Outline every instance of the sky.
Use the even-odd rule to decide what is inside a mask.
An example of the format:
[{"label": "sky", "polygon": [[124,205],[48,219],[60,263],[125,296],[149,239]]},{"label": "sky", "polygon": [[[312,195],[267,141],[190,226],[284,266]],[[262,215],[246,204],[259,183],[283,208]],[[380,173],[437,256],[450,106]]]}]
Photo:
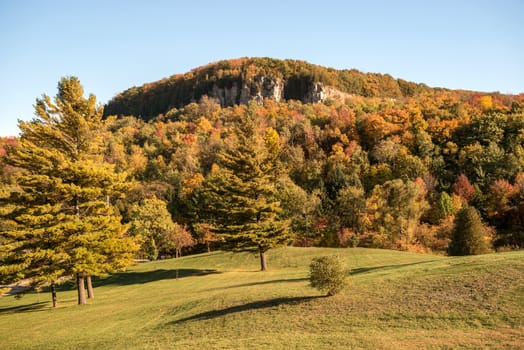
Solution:
[{"label": "sky", "polygon": [[31,120],[34,116],[34,100],[44,94],[55,97],[60,77],[75,76],[79,78],[87,94],[92,93],[102,105],[121,91],[224,59],[255,56],[297,59],[324,66],[342,69],[354,68],[366,72],[387,73],[395,77],[433,86],[515,94],[524,92],[524,0],[338,0],[267,0],[263,1],[235,0],[141,0],[0,0],[0,136],[18,135],[17,120]]}]

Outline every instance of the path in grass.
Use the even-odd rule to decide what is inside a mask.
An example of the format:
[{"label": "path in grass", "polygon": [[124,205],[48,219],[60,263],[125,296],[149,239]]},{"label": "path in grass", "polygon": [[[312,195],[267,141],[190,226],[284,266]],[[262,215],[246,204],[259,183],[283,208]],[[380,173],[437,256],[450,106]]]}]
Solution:
[{"label": "path in grass", "polygon": [[[353,249],[286,248],[269,251],[270,272],[258,272],[258,258],[250,254],[214,253],[138,265],[129,271],[97,282],[96,299],[83,307],[75,306],[75,291],[59,292],[60,307],[54,311],[49,305],[47,294],[31,294],[19,300],[9,297],[0,298],[0,337],[6,349],[47,348],[137,348],[141,349],[186,348],[272,348],[366,348],[370,349],[427,348],[520,348],[523,342],[524,286],[524,252],[509,253],[463,258],[447,258],[429,255],[379,250]],[[343,254],[352,270],[351,282],[348,289],[336,297],[325,298],[308,286],[307,276],[309,263],[313,257],[333,253]]]}]

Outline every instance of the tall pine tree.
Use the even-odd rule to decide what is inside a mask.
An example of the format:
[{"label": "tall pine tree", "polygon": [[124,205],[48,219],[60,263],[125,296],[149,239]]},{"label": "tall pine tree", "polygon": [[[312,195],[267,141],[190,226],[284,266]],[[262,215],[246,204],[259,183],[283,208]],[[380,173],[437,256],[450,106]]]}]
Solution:
[{"label": "tall pine tree", "polygon": [[0,253],[0,275],[4,281],[27,279],[37,288],[50,284],[53,297],[53,305],[56,305],[55,285],[65,276],[76,276],[79,304],[85,304],[84,277],[88,277],[88,286],[91,292],[90,276],[120,270],[131,264],[136,244],[126,233],[127,229],[111,205],[111,199],[122,196],[126,187],[125,174],[116,173],[113,166],[103,161],[105,128],[101,108],[92,94],[85,99],[83,89],[77,77],[62,78],[58,85],[58,93],[54,100],[45,95],[35,103],[36,118],[28,122],[19,122],[21,135],[18,146],[9,149],[5,162],[22,170],[16,179],[17,187],[1,200],[6,205],[1,213],[0,238],[4,243]]},{"label": "tall pine tree", "polygon": [[267,259],[265,253],[271,248],[289,243],[291,239],[289,231],[289,221],[278,220],[278,213],[282,210],[276,196],[276,185],[279,172],[276,161],[277,151],[274,146],[274,133],[260,126],[256,117],[250,107],[234,130],[235,141],[218,154],[218,163],[209,176],[204,186],[203,195],[206,212],[204,216],[213,225],[215,233],[222,239],[226,249],[237,251],[257,251],[260,256],[261,270],[267,270]]}]

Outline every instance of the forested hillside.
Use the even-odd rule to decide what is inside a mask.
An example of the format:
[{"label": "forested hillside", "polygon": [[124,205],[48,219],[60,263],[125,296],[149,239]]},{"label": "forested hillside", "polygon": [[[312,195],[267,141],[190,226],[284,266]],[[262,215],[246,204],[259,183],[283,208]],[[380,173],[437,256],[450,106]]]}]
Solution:
[{"label": "forested hillside", "polygon": [[[219,183],[233,191],[242,185],[230,183],[226,174],[235,173],[234,166],[227,168],[225,161],[242,142],[245,148],[252,140],[251,157],[253,161],[271,162],[271,189],[264,192],[269,227],[276,227],[274,222],[287,222],[293,245],[349,246],[376,247],[415,251],[448,251],[456,214],[464,208],[473,206],[480,213],[483,238],[491,248],[504,249],[520,247],[524,244],[524,95],[505,95],[437,89],[393,79],[386,75],[363,74],[355,71],[337,71],[300,62],[265,59],[243,59],[235,61],[225,61],[156,83],[130,89],[110,102],[105,109],[107,133],[104,143],[104,162],[112,164],[116,172],[124,174],[133,187],[113,202],[124,223],[130,223],[130,233],[142,237],[142,248],[136,256],[154,258],[220,247],[223,241],[217,235],[220,218],[212,211],[221,195]],[[206,96],[209,86],[236,81],[255,81],[258,75],[286,80],[283,99],[254,98],[243,104],[223,106],[220,99]],[[305,103],[291,97],[298,96],[290,77],[302,77],[309,82],[321,82],[351,95],[341,99],[329,99],[316,103]],[[16,167],[1,165],[2,196],[16,189]],[[2,149],[16,148],[16,139],[3,139]],[[239,211],[229,202],[224,202],[221,213]],[[246,119],[251,121],[249,133],[239,134]],[[234,223],[227,223],[222,229],[232,228]],[[257,196],[244,202],[254,204]],[[210,193],[216,197],[212,204]]]}]

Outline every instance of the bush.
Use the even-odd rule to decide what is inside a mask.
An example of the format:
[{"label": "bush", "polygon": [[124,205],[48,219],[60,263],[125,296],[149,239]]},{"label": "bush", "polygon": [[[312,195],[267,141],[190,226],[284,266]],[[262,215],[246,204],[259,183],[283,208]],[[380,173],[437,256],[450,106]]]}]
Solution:
[{"label": "bush", "polygon": [[339,256],[321,256],[313,259],[310,265],[310,282],[312,287],[316,288],[322,292],[327,292],[327,296],[333,296],[342,290],[347,283],[347,279],[346,275],[348,271],[345,266],[344,262]]}]

